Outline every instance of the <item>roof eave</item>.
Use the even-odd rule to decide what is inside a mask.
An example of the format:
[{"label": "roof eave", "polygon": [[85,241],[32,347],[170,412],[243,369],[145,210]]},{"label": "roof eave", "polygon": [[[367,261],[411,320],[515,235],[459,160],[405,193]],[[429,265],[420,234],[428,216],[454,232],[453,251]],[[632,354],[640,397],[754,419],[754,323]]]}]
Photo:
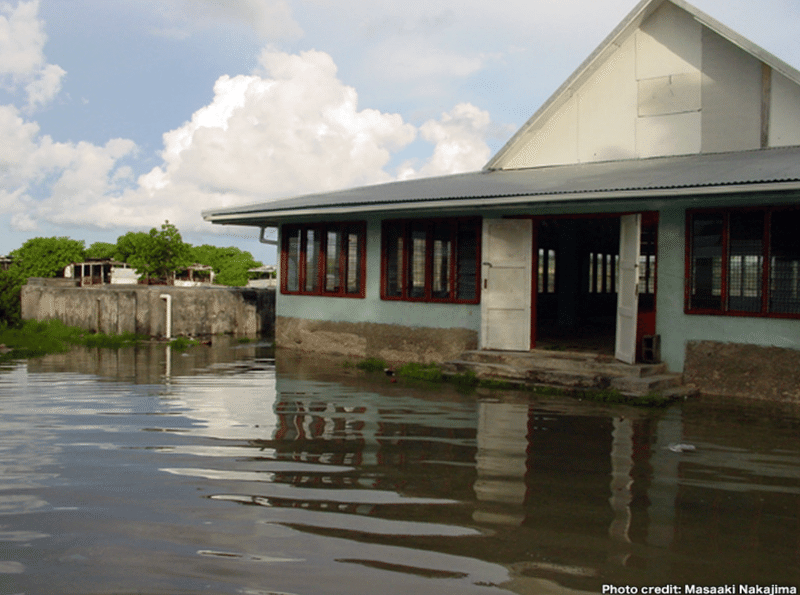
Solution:
[{"label": "roof eave", "polygon": [[693,196],[709,196],[800,191],[800,181],[793,180],[784,182],[767,182],[747,184],[724,184],[704,186],[676,187],[645,189],[618,189],[565,193],[530,194],[507,196],[489,196],[449,199],[431,199],[350,205],[337,205],[278,210],[253,211],[246,213],[223,213],[205,212],[202,217],[210,223],[262,227],[273,227],[288,220],[323,215],[345,215],[384,212],[388,213],[413,210],[418,211],[424,210],[451,211],[475,208],[490,208],[511,207],[533,202],[539,205],[549,205],[570,202],[598,202],[612,200],[634,200],[674,198]]}]

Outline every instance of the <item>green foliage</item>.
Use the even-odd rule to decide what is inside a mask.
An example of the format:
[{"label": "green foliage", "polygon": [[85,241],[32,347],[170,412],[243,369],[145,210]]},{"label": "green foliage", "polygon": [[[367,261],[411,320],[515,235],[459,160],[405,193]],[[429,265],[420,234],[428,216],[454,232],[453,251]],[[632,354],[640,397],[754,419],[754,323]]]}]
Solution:
[{"label": "green foliage", "polygon": [[185,268],[191,264],[191,246],[183,242],[179,232],[175,226],[165,221],[160,231],[153,227],[148,234],[141,232],[130,232],[119,238],[117,244],[117,253],[142,276],[168,279],[172,277],[175,271]]},{"label": "green foliage", "polygon": [[18,249],[8,255],[14,260],[8,271],[0,271],[0,321],[8,325],[15,325],[20,323],[20,290],[29,277],[55,277],[62,274],[64,267],[73,262],[84,261],[84,242],[62,237],[50,237],[48,238],[34,238],[27,241]]},{"label": "green foliage", "polygon": [[445,379],[451,383],[460,386],[469,386],[471,387],[478,386],[481,382],[474,371],[470,370],[466,370],[465,372],[449,376]]},{"label": "green foliage", "polygon": [[114,259],[117,251],[117,246],[118,245],[106,242],[95,242],[88,247],[85,252],[85,259]]},{"label": "green foliage", "polygon": [[129,232],[117,238],[116,249],[113,256],[116,260],[130,264],[131,257],[143,249],[147,242],[149,237],[148,233],[142,232]]},{"label": "green foliage", "polygon": [[193,339],[189,339],[185,337],[177,337],[172,339],[170,343],[170,347],[174,350],[184,350],[191,346],[199,345],[199,341]]},{"label": "green foliage", "polygon": [[386,370],[388,367],[387,363],[383,360],[378,358],[369,358],[356,363],[355,367],[362,370],[369,372],[382,371]]},{"label": "green foliage", "polygon": [[432,382],[440,382],[444,379],[441,369],[435,364],[431,364],[407,363],[400,367],[396,374],[401,377],[427,381]]},{"label": "green foliage", "polygon": [[20,321],[21,313],[21,308],[20,295],[21,287],[24,283],[23,279],[11,271],[0,271],[0,323],[7,325],[15,325]]},{"label": "green foliage", "polygon": [[120,335],[108,335],[100,333],[92,333],[81,328],[67,326],[59,320],[37,321],[28,320],[15,328],[0,325],[0,342],[12,350],[0,356],[0,361],[5,361],[11,359],[35,357],[51,353],[67,352],[71,345],[84,345],[90,347],[117,348],[135,345],[139,341],[147,339],[147,337],[130,333],[124,333]]},{"label": "green foliage", "polygon": [[55,277],[61,274],[64,268],[72,262],[80,262],[84,260],[85,250],[84,242],[63,237],[52,237],[48,238],[34,238],[27,241],[18,249],[11,252],[9,256],[14,259],[9,271],[17,274],[25,279],[29,277]]},{"label": "green foliage", "polygon": [[211,266],[216,274],[215,283],[223,285],[236,286],[246,286],[248,281],[248,270],[260,266],[261,262],[255,261],[251,253],[235,247],[222,248],[205,244],[191,248],[190,253],[192,262]]}]

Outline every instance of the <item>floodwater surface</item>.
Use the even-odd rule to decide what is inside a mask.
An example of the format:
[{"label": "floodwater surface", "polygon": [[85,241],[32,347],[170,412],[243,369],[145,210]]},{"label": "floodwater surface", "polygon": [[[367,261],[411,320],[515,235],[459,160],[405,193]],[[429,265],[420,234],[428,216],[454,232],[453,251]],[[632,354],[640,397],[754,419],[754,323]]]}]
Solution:
[{"label": "floodwater surface", "polygon": [[800,418],[796,411],[708,399],[690,400],[656,412],[506,392],[460,392],[448,385],[414,384],[279,352],[277,368],[268,349],[220,341],[212,347],[195,347],[182,354],[159,346],[117,351],[76,350],[68,354],[5,365],[0,371],[0,594],[19,594],[374,594],[610,593],[656,585],[682,595],[696,586],[800,587]]}]

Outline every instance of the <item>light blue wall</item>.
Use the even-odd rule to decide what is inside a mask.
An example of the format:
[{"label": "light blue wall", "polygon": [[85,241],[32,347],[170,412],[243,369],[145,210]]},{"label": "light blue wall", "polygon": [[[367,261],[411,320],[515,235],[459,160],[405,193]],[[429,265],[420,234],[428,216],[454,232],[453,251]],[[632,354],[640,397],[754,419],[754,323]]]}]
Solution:
[{"label": "light blue wall", "polygon": [[480,324],[480,305],[389,301],[380,299],[380,288],[381,218],[374,217],[367,220],[367,252],[366,295],[365,299],[310,296],[282,295],[277,291],[276,306],[277,315],[315,320],[327,320],[345,322],[366,322],[403,325],[414,327],[443,328],[465,328],[479,332]]},{"label": "light blue wall", "polygon": [[[663,208],[660,213],[659,236],[657,307],[657,332],[661,335],[662,357],[672,370],[683,370],[686,346],[689,341],[714,341],[800,349],[800,320],[738,316],[689,315],[684,313],[685,241],[685,210],[710,205],[696,201],[682,201]],[[745,203],[754,205],[755,201],[751,196]],[[780,204],[761,199],[762,204]],[[723,204],[734,205],[729,201]]]},{"label": "light blue wall", "polygon": [[[501,217],[505,215],[552,215],[659,211],[657,314],[657,333],[661,335],[662,358],[674,372],[683,370],[687,341],[706,340],[800,349],[800,320],[725,316],[689,315],[684,313],[685,237],[685,209],[705,207],[743,206],[761,203],[767,205],[799,201],[797,197],[780,199],[765,197],[742,196],[735,197],[669,199],[644,201],[640,200],[597,203],[564,203],[547,207],[473,211],[447,213],[453,216]],[[277,315],[282,316],[319,320],[354,322],[372,322],[434,328],[464,328],[480,332],[480,305],[441,304],[380,300],[381,216],[372,216],[367,219],[367,290],[365,299],[276,295]],[[420,213],[396,213],[392,217],[415,217]]]}]

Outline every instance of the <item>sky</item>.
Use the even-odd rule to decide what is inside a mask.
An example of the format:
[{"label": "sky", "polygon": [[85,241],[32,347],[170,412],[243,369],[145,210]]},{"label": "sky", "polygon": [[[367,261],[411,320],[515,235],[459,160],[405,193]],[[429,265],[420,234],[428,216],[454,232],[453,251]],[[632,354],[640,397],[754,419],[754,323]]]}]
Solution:
[{"label": "sky", "polygon": [[[636,0],[509,0],[503,3],[469,0],[0,0],[0,254],[7,254],[32,237],[66,236],[86,242],[112,242],[128,231],[148,230],[170,220],[189,243],[240,247],[264,262],[274,262],[274,250],[258,243],[255,228],[211,225],[202,220],[201,211],[355,186],[480,169],[636,5]],[[796,68],[800,68],[800,2],[793,0],[694,0],[695,6]]]}]

